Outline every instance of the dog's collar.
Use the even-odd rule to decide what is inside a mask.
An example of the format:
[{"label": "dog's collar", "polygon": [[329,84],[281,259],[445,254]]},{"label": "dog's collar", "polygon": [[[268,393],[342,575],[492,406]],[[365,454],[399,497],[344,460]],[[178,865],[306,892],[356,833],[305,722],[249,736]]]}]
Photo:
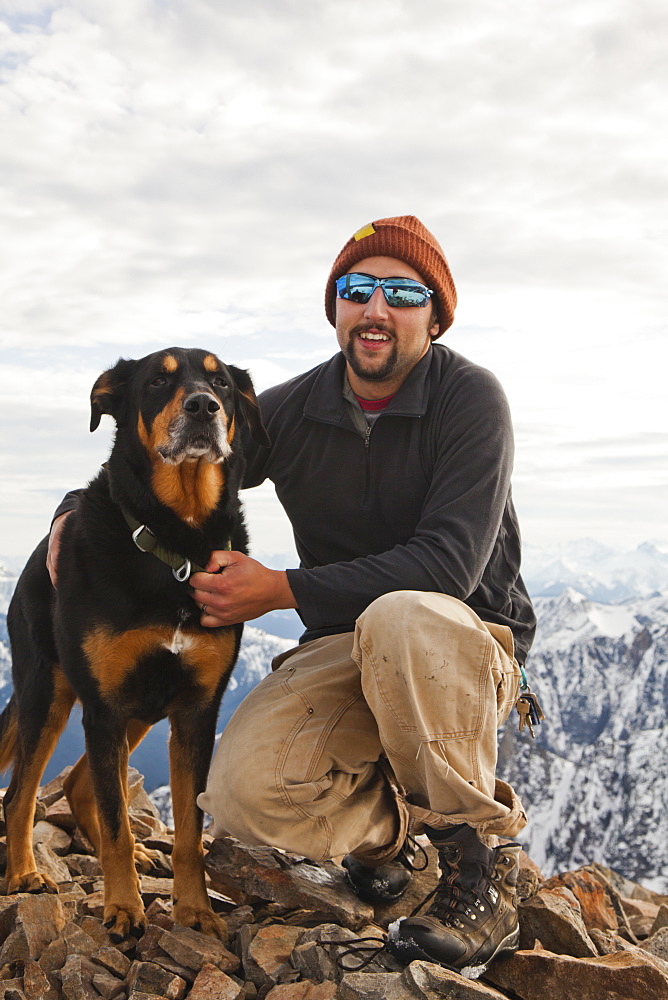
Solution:
[{"label": "dog's collar", "polygon": [[[180,582],[186,582],[191,574],[197,572],[205,572],[204,568],[193,561],[163,546],[151,529],[139,521],[125,509],[121,507],[124,518],[132,533],[132,538],[139,551],[150,553],[172,568],[173,575]],[[227,542],[226,548],[231,550],[231,541]]]}]

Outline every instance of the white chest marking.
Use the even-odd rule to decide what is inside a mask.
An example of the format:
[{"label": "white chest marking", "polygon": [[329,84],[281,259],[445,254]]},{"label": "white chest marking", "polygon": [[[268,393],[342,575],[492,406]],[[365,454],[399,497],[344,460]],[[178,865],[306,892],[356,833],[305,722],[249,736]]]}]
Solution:
[{"label": "white chest marking", "polygon": [[194,642],[192,636],[184,635],[179,625],[175,631],[170,642],[164,642],[163,645],[167,650],[176,655],[180,654],[193,646]]}]

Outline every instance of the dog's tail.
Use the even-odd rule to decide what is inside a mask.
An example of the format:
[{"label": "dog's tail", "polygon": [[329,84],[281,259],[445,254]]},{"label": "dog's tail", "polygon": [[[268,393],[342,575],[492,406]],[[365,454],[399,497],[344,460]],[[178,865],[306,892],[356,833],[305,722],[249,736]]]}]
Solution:
[{"label": "dog's tail", "polygon": [[14,756],[17,732],[17,720],[16,703],[13,694],[0,717],[0,772],[6,770],[13,761]]}]

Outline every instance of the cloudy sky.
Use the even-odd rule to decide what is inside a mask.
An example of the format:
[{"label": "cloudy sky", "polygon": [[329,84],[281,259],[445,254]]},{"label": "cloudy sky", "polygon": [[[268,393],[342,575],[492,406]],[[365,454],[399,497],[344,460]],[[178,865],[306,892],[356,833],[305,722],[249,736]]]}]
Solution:
[{"label": "cloudy sky", "polygon": [[[442,242],[458,285],[460,306],[448,339],[455,349],[497,372],[511,400],[517,438],[515,493],[526,542],[538,546],[587,536],[624,547],[668,535],[667,329],[668,15],[664,0],[289,0],[72,0],[0,0],[0,378],[0,556],[19,559],[45,534],[53,507],[66,489],[86,482],[110,448],[111,424],[89,436],[86,400],[95,377],[121,355],[134,358],[169,345],[202,346],[251,371],[261,389],[330,357],[336,346],[322,307],[324,284],[333,258],[350,234],[375,217],[416,213]],[[246,493],[255,552],[273,555],[290,551],[290,535],[269,488]]]}]

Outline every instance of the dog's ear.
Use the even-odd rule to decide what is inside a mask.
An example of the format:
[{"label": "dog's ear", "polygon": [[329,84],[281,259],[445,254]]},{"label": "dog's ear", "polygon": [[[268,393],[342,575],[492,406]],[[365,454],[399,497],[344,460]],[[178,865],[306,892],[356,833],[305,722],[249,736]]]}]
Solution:
[{"label": "dog's ear", "polygon": [[260,410],[251,378],[247,371],[238,368],[232,365],[226,365],[232,374],[235,382],[237,398],[239,402],[252,436],[257,443],[265,447],[270,447],[271,443],[261,418]]},{"label": "dog's ear", "polygon": [[132,360],[120,359],[116,365],[99,376],[94,385],[90,395],[91,408],[90,431],[96,430],[99,425],[102,414],[109,414],[116,419],[121,402],[124,396],[129,378],[137,362]]}]

